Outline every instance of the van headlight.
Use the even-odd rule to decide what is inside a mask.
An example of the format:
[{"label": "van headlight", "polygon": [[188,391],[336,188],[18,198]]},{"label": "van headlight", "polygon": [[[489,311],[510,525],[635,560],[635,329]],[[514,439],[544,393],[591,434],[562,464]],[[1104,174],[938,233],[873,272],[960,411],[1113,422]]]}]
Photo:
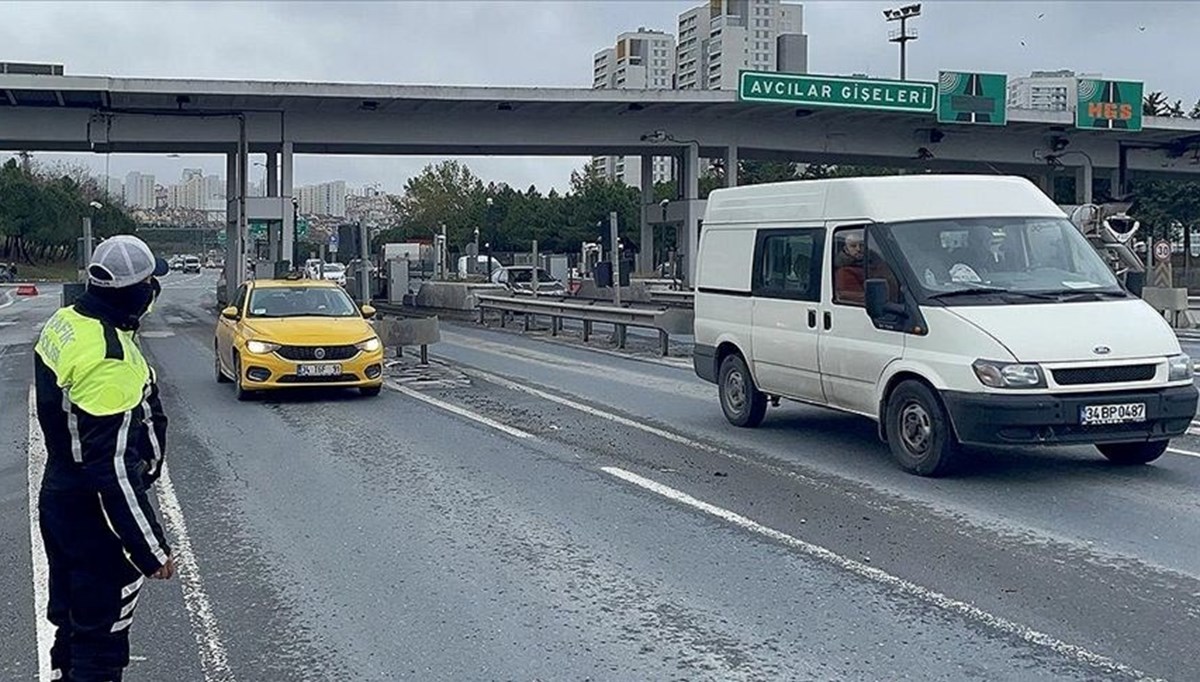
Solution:
[{"label": "van headlight", "polygon": [[364,352],[377,352],[381,347],[381,340],[377,337],[375,337],[356,344],[356,348]]},{"label": "van headlight", "polygon": [[1186,354],[1182,354],[1168,358],[1168,381],[1175,381],[1192,380],[1194,373],[1191,357]]},{"label": "van headlight", "polygon": [[273,352],[280,347],[278,344],[254,340],[246,342],[246,347],[247,351],[253,354],[265,354]]},{"label": "van headlight", "polygon": [[1040,366],[1036,364],[1020,363],[1011,363],[983,360],[978,360],[973,363],[972,367],[977,377],[985,386],[1002,389],[1032,389],[1046,387],[1045,376]]}]

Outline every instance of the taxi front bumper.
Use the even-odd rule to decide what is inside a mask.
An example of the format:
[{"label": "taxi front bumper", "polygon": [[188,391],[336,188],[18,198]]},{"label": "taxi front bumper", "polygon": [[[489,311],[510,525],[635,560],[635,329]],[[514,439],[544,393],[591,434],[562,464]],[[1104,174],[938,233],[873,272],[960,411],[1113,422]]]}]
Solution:
[{"label": "taxi front bumper", "polygon": [[246,390],[261,390],[312,387],[373,387],[382,385],[384,378],[384,354],[382,349],[374,352],[359,352],[348,359],[314,360],[294,360],[282,357],[276,353],[264,354],[245,354],[242,359],[242,377]]}]

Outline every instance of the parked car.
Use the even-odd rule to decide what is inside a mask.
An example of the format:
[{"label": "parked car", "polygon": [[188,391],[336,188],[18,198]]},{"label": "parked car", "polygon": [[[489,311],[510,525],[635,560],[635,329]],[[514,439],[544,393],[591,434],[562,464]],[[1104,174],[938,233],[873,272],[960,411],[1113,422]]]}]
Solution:
[{"label": "parked car", "polygon": [[[523,294],[530,294],[533,290],[533,266],[508,266],[493,272],[492,283],[504,285],[511,292]],[[562,282],[554,278],[544,269],[538,267],[538,295],[553,296],[566,296],[566,288]]]},{"label": "parked car", "polygon": [[[489,272],[489,256],[485,255],[477,255],[474,272],[469,269],[471,259],[467,256],[462,256],[458,259],[457,266],[457,271],[460,278],[464,279],[473,274],[481,275],[486,277]],[[493,257],[490,260],[490,271],[493,273],[505,267],[498,260]]]},{"label": "parked car", "polygon": [[1039,445],[1092,444],[1113,463],[1129,465],[1152,462],[1166,451],[1170,439],[1188,431],[1198,403],[1191,362],[1163,317],[1145,302],[1122,289],[1111,270],[1059,208],[1030,181],[1017,177],[917,175],[790,182],[714,190],[707,203],[697,261],[694,364],[697,375],[716,384],[725,417],[735,426],[754,427],[763,420],[768,404],[790,399],[872,418],[902,469],[921,475],[945,474],[962,455],[961,445]]}]

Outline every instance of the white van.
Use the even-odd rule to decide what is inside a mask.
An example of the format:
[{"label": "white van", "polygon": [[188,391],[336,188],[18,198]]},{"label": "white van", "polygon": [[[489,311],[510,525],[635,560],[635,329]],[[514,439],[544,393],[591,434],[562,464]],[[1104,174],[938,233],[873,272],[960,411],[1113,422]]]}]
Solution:
[{"label": "white van", "polygon": [[1169,439],[1186,431],[1197,410],[1192,364],[1164,319],[1143,301],[1123,290],[1103,261],[1057,206],[1027,179],[1001,176],[918,175],[791,182],[715,190],[710,196],[701,235],[696,274],[694,367],[699,376],[717,384],[726,419],[738,426],[757,426],[769,405],[788,399],[871,417],[902,467],[923,476],[948,472],[964,444],[1093,444],[1110,460],[1123,464],[1148,463],[1164,453]]}]

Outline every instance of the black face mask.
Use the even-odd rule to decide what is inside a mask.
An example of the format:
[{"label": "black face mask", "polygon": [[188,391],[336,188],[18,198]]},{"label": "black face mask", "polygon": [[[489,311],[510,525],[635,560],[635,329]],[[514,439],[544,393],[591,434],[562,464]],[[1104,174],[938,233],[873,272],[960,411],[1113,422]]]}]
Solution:
[{"label": "black face mask", "polygon": [[161,291],[161,286],[154,277],[149,280],[130,286],[117,289],[89,286],[84,298],[80,301],[85,311],[107,320],[119,328],[129,330],[136,330],[142,317],[146,314]]}]

